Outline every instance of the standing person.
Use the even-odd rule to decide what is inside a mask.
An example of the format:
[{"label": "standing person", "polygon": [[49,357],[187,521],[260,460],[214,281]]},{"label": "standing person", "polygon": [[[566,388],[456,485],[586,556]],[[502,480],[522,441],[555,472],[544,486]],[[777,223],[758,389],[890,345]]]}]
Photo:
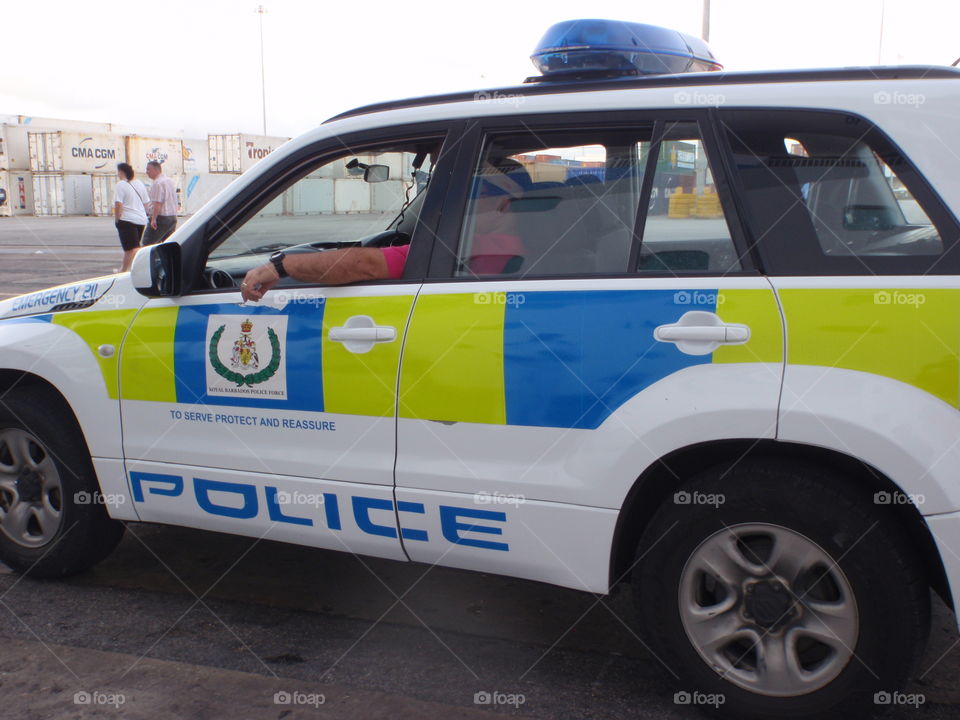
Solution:
[{"label": "standing person", "polygon": [[115,222],[124,254],[119,272],[125,272],[129,270],[137,250],[147,222],[146,204],[149,200],[143,182],[134,179],[134,169],[127,163],[119,163],[117,167],[117,181],[114,197],[114,212]]},{"label": "standing person", "polygon": [[164,241],[175,230],[177,223],[177,204],[176,189],[171,178],[163,174],[162,165],[156,161],[149,161],[146,171],[153,183],[149,190],[150,207],[149,212],[149,224],[145,232],[142,244],[145,246]]}]

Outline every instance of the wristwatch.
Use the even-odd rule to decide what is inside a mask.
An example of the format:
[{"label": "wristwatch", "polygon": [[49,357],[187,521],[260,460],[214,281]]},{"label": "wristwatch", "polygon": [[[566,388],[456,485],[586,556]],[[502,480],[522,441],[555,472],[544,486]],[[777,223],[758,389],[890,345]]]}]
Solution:
[{"label": "wristwatch", "polygon": [[288,277],[288,274],[284,267],[283,262],[286,256],[283,251],[277,251],[270,256],[269,260],[274,266],[280,278]]}]

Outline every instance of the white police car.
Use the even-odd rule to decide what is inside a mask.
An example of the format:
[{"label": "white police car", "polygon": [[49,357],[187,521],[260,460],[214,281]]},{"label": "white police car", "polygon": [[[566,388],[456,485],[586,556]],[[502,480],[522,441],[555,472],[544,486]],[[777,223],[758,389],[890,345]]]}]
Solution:
[{"label": "white police car", "polygon": [[[340,115],[275,152],[184,224],[169,242],[139,252],[131,272],[0,302],[0,559],[20,572],[44,578],[81,571],[106,556],[120,539],[123,521],[160,522],[520,577],[600,593],[629,580],[643,630],[684,691],[724,695],[720,713],[732,718],[839,717],[867,712],[906,681],[928,634],[931,587],[954,607],[960,594],[960,185],[954,163],[960,155],[960,73],[949,68],[911,67],[723,74],[702,42],[660,28],[592,20],[555,25],[533,57],[542,75],[518,87],[373,105]],[[316,257],[357,245],[381,249],[391,277],[336,286],[284,279],[257,303],[241,303],[240,282],[272,253]]]}]

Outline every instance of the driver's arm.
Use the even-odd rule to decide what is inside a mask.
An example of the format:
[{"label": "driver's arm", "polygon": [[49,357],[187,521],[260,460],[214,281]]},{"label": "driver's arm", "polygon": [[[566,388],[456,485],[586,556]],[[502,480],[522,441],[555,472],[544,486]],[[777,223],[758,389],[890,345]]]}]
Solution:
[{"label": "driver's arm", "polygon": [[[361,247],[325,251],[316,253],[287,255],[283,262],[284,268],[292,278],[306,284],[338,285],[355,282],[390,278],[387,261],[382,249]],[[244,301],[257,301],[278,282],[279,277],[272,263],[268,262],[249,271],[241,284],[241,293]]]}]

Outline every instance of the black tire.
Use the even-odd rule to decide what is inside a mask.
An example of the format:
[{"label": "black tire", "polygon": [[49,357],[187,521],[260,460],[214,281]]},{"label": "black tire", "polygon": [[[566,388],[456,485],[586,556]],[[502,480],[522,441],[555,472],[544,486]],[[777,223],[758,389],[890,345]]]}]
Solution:
[{"label": "black tire", "polygon": [[[896,693],[907,681],[925,646],[930,624],[930,591],[920,563],[890,505],[874,504],[872,493],[865,493],[831,470],[790,460],[756,459],[699,473],[677,490],[684,494],[668,497],[638,544],[632,587],[638,618],[654,652],[677,677],[678,701],[704,704],[702,709],[717,716],[742,720],[767,720],[771,718],[861,718],[879,709],[876,693]],[[837,598],[826,598],[851,608],[841,595],[852,595],[856,630],[849,645],[852,655],[844,661],[842,648],[835,655],[812,644],[816,652],[835,661],[817,660],[833,671],[820,676],[823,686],[785,695],[765,694],[760,690],[776,688],[777,675],[761,657],[756,639],[713,647],[707,641],[694,645],[698,617],[716,624],[721,612],[701,614],[701,607],[729,608],[731,624],[755,623],[769,605],[749,604],[760,596],[784,589],[774,578],[738,585],[710,577],[710,568],[720,567],[727,554],[709,554],[714,547],[763,560],[763,533],[753,534],[756,528],[771,528],[771,546],[790,547],[791,538],[812,541],[836,564],[816,568],[828,571],[824,584]],[[790,636],[789,623],[815,622],[819,616],[796,599],[813,602],[809,590],[821,591],[810,569],[789,587],[788,618],[755,626],[761,640],[772,643],[778,638],[802,637],[803,629]],[[763,676],[771,685],[748,688],[738,679]],[[726,578],[735,578],[743,566],[734,562]],[[800,644],[793,644],[794,658],[801,658]],[[682,503],[695,497],[699,493],[700,502]],[[725,587],[741,588],[731,594]]]},{"label": "black tire", "polygon": [[[60,486],[56,492],[32,489],[29,493],[41,493],[41,506],[45,502],[58,511],[59,519],[54,528],[37,535],[29,544],[16,541],[0,524],[0,561],[19,573],[36,578],[56,578],[78,573],[91,567],[109,555],[123,537],[124,525],[110,518],[104,504],[94,498],[102,498],[87,448],[79,427],[59,395],[49,388],[34,385],[15,388],[0,396],[0,471],[18,466],[9,443],[28,435],[39,442],[30,446],[35,457],[43,458],[47,469],[55,469]],[[13,500],[19,501],[20,496],[0,489],[0,512],[9,512]],[[40,471],[38,477],[54,475]],[[41,487],[47,480],[37,480]]]}]

